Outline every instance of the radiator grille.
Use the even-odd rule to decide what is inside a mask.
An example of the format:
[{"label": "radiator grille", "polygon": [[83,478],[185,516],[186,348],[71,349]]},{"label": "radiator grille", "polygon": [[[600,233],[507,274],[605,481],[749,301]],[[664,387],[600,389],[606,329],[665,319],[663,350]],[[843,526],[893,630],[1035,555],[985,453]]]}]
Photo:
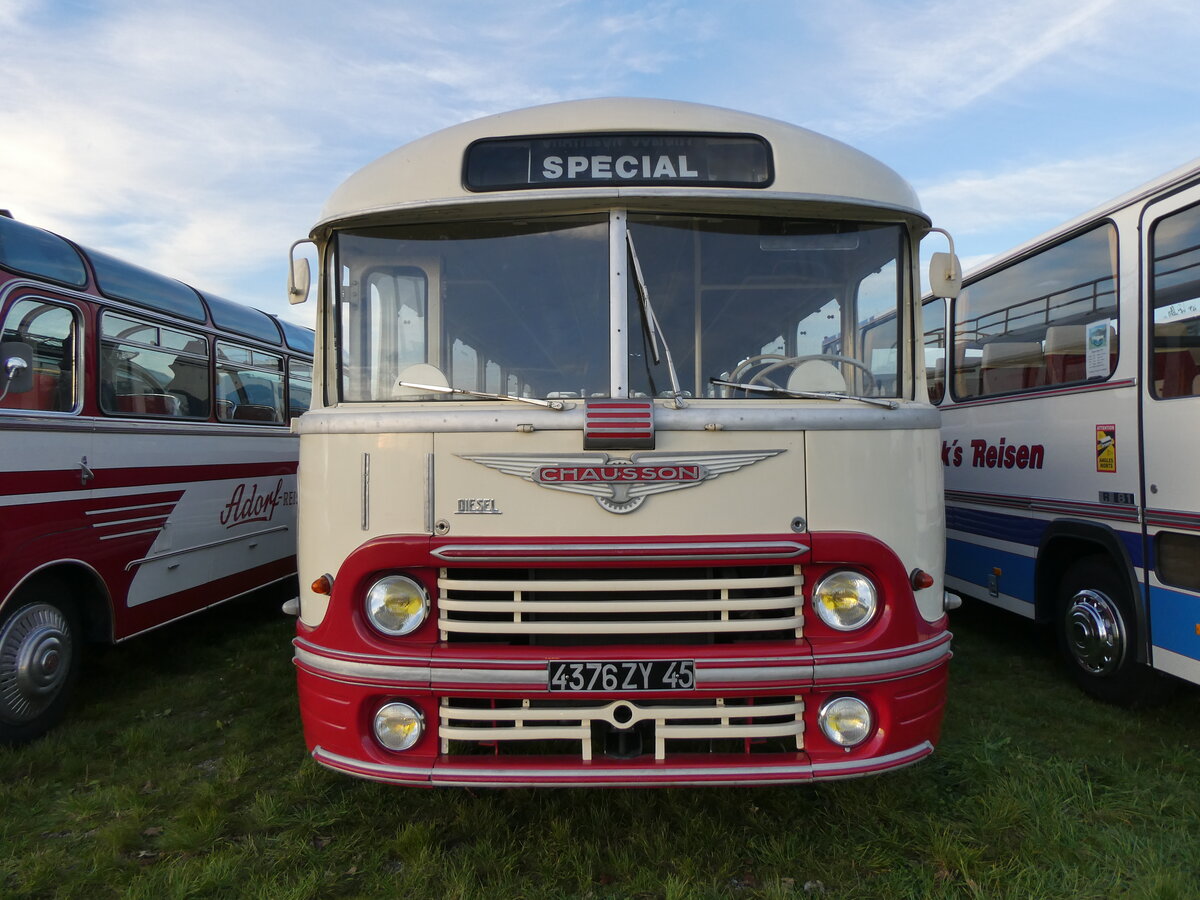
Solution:
[{"label": "radiator grille", "polygon": [[503,569],[443,568],[439,578],[439,624],[442,640],[548,644],[617,643],[640,639],[674,643],[723,642],[801,637],[803,622],[802,574],[799,566],[744,566],[740,567],[636,569]]},{"label": "radiator grille", "polygon": [[628,756],[653,751],[655,760],[663,760],[670,752],[747,753],[803,750],[803,703],[800,697],[766,697],[762,698],[615,701],[606,703],[544,700],[486,700],[443,698],[440,710],[440,733],[442,754],[575,754],[587,762],[597,753],[611,752],[613,747],[630,748]]}]

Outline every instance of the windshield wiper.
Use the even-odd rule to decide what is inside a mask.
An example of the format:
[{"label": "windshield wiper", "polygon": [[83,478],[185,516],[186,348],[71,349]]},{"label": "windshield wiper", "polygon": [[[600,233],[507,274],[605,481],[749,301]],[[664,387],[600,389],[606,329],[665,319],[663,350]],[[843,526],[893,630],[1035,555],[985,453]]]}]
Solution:
[{"label": "windshield wiper", "polygon": [[839,392],[828,392],[794,391],[783,388],[736,382],[710,377],[708,383],[716,385],[730,387],[751,392],[763,393],[773,396],[803,399],[833,400],[837,401],[846,400],[855,400],[893,410],[898,409],[900,405],[898,401],[888,399],[860,396]]},{"label": "windshield wiper", "polygon": [[647,287],[643,277],[639,259],[631,232],[626,229],[626,241],[633,269],[643,320],[650,339],[650,346],[653,362],[657,365],[660,361],[659,344],[665,357],[671,383],[674,408],[681,409],[686,407],[682,391],[670,351],[651,303]]},{"label": "windshield wiper", "polygon": [[424,384],[397,380],[396,385],[402,387],[443,394],[461,395],[484,399],[504,400],[529,404],[557,411],[565,410],[568,406],[561,400],[547,400],[504,394],[489,393],[445,386]]}]

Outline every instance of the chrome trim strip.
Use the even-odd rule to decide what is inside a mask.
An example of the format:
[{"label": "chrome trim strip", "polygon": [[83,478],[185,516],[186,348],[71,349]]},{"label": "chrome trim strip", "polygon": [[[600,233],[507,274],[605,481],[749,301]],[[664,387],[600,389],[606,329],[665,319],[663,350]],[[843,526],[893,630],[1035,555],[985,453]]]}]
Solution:
[{"label": "chrome trim strip", "polygon": [[[446,785],[511,786],[523,784],[564,787],[619,783],[634,779],[645,785],[649,779],[699,778],[698,784],[717,781],[721,775],[761,776],[746,779],[751,782],[773,777],[828,779],[856,777],[887,768],[895,768],[916,762],[933,751],[933,744],[927,740],[907,749],[877,757],[812,764],[747,765],[677,766],[664,762],[654,766],[632,766],[628,768],[594,768],[584,763],[569,767],[542,767],[534,772],[526,769],[468,768],[435,764],[425,767],[394,765],[350,758],[329,751],[318,745],[313,748],[312,757],[318,763],[340,771],[387,780],[410,778]],[[551,781],[564,776],[579,779],[569,782]],[[479,781],[483,778],[497,779],[492,782]],[[651,784],[667,784],[652,780]]]},{"label": "chrome trim strip", "polygon": [[[809,430],[843,431],[898,430],[938,430],[942,421],[940,410],[927,404],[901,401],[898,410],[856,405],[854,400],[717,400],[689,399],[687,409],[672,409],[667,401],[655,401],[655,430],[704,431],[715,425],[726,431],[791,432]],[[445,400],[441,401],[405,401],[392,404],[358,404],[310,411],[297,420],[297,433],[302,435],[325,434],[455,433],[510,433],[520,425],[529,425],[538,431],[584,431],[587,413],[581,405],[566,411],[541,410],[503,401]]]},{"label": "chrome trim strip", "polygon": [[[936,665],[952,656],[950,635],[946,633],[923,643],[893,650],[858,655],[859,661],[839,662],[842,656],[828,654],[818,657],[809,665],[795,665],[797,658],[782,659],[765,666],[761,659],[749,660],[760,664],[740,667],[727,665],[738,660],[714,660],[714,665],[706,667],[704,659],[696,662],[697,689],[715,689],[724,684],[755,684],[764,682],[789,681],[805,689],[816,683],[856,678],[880,678],[919,667]],[[330,677],[423,685],[473,685],[484,684],[511,687],[530,687],[541,691],[548,687],[548,672],[544,661],[441,660],[423,666],[389,664],[383,657],[372,657],[374,661],[341,659],[324,656],[313,643],[308,650],[296,640],[294,660]]]},{"label": "chrome trim strip", "polygon": [[[134,567],[145,563],[159,561],[165,559],[215,547],[257,538],[275,533],[286,532],[290,529],[286,524],[248,534],[239,535],[207,543],[165,552],[153,556],[131,561],[125,567],[126,572]],[[159,529],[151,529],[156,532]]]},{"label": "chrome trim strip", "polygon": [[810,551],[809,545],[796,541],[746,541],[672,543],[637,542],[633,543],[487,544],[445,544],[434,549],[430,555],[449,563],[514,558],[530,561],[601,561],[637,559],[645,560],[701,559],[711,557],[734,557],[744,559],[779,558],[799,556]]},{"label": "chrome trim strip", "polygon": [[624,383],[629,366],[627,317],[628,311],[628,252],[626,244],[627,223],[625,209],[609,209],[608,247],[609,251],[610,396],[615,399],[625,399],[628,395],[628,386]]}]

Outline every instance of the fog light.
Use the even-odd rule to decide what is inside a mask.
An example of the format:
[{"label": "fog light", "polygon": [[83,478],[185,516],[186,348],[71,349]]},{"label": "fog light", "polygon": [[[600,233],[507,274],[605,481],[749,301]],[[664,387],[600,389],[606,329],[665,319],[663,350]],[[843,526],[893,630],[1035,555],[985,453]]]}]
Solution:
[{"label": "fog light", "polygon": [[367,616],[375,628],[389,636],[402,636],[411,633],[425,620],[430,606],[428,596],[423,586],[411,578],[400,575],[390,575],[377,580],[366,594],[365,607]]},{"label": "fog light", "polygon": [[845,748],[857,746],[870,737],[874,730],[873,717],[867,704],[856,697],[844,696],[831,699],[820,708],[818,720],[822,732],[833,742]]},{"label": "fog light", "polygon": [[378,742],[391,751],[404,751],[415,745],[423,733],[424,723],[422,714],[412,706],[401,702],[391,702],[380,708],[374,719],[374,731]]},{"label": "fog light", "polygon": [[838,631],[851,631],[865,626],[872,618],[877,607],[877,597],[874,585],[866,576],[852,571],[842,570],[830,573],[820,580],[813,589],[812,598],[813,607],[823,622]]}]

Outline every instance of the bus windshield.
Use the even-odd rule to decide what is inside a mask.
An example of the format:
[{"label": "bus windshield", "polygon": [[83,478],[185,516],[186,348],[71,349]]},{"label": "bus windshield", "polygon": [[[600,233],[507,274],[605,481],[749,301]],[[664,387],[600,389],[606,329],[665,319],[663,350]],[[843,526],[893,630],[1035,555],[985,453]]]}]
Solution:
[{"label": "bus windshield", "polygon": [[[858,395],[897,396],[899,381],[896,324],[906,276],[904,229],[897,225],[769,218],[630,213],[619,237],[608,214],[478,223],[445,223],[348,230],[336,236],[339,368],[342,401],[428,400],[452,395],[419,390],[418,384],[479,393],[530,398],[633,396],[750,399],[773,395],[764,388],[843,391]],[[797,372],[815,360],[823,369],[817,384],[796,381]],[[613,346],[625,348],[624,371],[612,372]]]}]

